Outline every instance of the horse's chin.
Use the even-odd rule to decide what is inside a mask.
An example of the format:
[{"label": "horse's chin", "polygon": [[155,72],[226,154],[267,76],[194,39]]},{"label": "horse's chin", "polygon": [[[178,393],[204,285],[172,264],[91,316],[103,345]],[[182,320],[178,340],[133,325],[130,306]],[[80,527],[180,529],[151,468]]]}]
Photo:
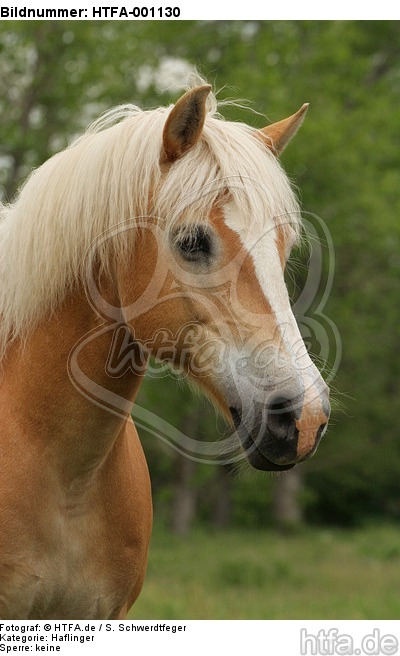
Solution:
[{"label": "horse's chin", "polygon": [[285,465],[280,465],[269,460],[256,448],[250,452],[246,452],[246,457],[250,465],[254,468],[258,470],[265,471],[286,471],[292,469],[296,463],[293,463]]}]

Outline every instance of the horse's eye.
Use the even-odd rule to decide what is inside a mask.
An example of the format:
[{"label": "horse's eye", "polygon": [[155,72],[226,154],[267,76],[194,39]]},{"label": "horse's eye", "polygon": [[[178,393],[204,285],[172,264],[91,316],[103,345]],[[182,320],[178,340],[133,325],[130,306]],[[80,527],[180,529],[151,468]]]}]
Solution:
[{"label": "horse's eye", "polygon": [[198,227],[192,232],[178,236],[177,242],[177,246],[182,257],[188,261],[194,262],[208,259],[212,253],[212,242],[210,233],[204,227]]}]

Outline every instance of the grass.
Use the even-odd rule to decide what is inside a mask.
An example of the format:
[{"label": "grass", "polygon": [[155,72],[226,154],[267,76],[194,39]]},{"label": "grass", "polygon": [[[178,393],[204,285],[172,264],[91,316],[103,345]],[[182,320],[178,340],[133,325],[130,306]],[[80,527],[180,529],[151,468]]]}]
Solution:
[{"label": "grass", "polygon": [[198,529],[185,538],[178,538],[156,527],[153,535],[147,577],[141,594],[129,616],[132,619],[398,619],[400,615],[400,528],[393,526],[376,526],[352,531],[307,529],[300,533],[286,536],[269,531],[233,531],[214,533]]}]

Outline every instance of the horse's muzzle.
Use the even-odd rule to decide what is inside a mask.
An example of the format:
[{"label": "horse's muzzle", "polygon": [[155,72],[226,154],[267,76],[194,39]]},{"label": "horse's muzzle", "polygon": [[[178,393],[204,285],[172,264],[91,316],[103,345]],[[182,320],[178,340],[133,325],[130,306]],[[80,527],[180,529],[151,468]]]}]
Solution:
[{"label": "horse's muzzle", "polygon": [[291,399],[286,395],[279,394],[271,398],[266,406],[255,409],[250,418],[249,414],[245,415],[231,406],[230,410],[237,434],[249,462],[254,468],[267,471],[283,471],[291,468],[296,464],[311,457],[315,452],[322,437],[326,430],[330,412],[328,392],[303,405],[296,399]]}]

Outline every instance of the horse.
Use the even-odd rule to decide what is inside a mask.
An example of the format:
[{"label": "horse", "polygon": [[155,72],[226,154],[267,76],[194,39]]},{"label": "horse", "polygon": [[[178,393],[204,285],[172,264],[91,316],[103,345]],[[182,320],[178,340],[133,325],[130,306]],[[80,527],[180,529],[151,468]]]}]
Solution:
[{"label": "horse", "polygon": [[[215,403],[231,425],[235,442],[252,467],[266,471],[285,471],[313,455],[329,421],[329,389],[308,354],[291,308],[283,272],[291,250],[301,235],[301,217],[297,198],[278,157],[302,123],[307,105],[288,118],[260,129],[222,119],[212,87],[203,81],[188,89],[173,106],[144,110],[129,104],[110,110],[67,147],[31,173],[12,204],[2,206],[0,224],[0,412],[1,420],[0,481],[0,615],[2,619],[124,619],[143,587],[152,525],[151,487],[147,465],[131,412],[146,366],[111,375],[106,366],[115,326],[128,331],[135,358],[145,365],[153,355],[181,368]],[[159,355],[162,330],[176,337],[170,354]],[[181,338],[184,325],[200,328],[193,342]],[[79,364],[81,384],[69,369],[72,361]]]}]

